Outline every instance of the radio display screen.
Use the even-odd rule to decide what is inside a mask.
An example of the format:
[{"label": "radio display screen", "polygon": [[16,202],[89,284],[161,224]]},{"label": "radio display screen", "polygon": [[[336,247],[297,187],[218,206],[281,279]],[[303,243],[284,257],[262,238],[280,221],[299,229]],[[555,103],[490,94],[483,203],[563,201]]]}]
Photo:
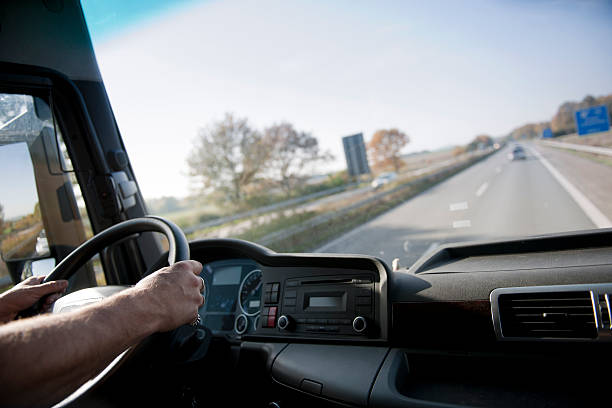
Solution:
[{"label": "radio display screen", "polygon": [[304,309],[312,311],[342,312],[346,311],[347,301],[347,297],[345,292],[320,292],[316,293],[304,293]]},{"label": "radio display screen", "polygon": [[342,296],[314,296],[309,298],[309,302],[308,307],[319,307],[334,308],[338,308],[336,309],[342,308],[343,304],[342,300]]}]

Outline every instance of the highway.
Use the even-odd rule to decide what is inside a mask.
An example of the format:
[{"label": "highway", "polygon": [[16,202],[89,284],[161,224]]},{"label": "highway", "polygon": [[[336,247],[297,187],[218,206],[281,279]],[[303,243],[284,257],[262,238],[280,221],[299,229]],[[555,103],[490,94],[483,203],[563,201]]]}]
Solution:
[{"label": "highway", "polygon": [[409,267],[422,255],[442,244],[476,240],[497,239],[592,228],[606,226],[609,221],[590,201],[554,168],[546,158],[547,153],[542,147],[531,144],[523,144],[527,153],[527,160],[510,161],[507,156],[512,147],[507,146],[491,156],[372,220],[343,235],[320,248],[315,252],[366,254],[383,258],[390,266],[393,258],[399,258],[401,267]]}]

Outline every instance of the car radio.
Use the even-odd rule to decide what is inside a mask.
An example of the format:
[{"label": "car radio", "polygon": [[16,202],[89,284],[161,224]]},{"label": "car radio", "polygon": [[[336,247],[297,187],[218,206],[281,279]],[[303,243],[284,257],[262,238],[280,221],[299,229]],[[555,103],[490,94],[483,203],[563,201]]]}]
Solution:
[{"label": "car radio", "polygon": [[375,313],[375,297],[373,276],[366,274],[343,276],[321,276],[287,279],[283,282],[265,283],[262,294],[263,306],[260,321],[258,328],[280,330],[288,333],[303,334],[314,334],[359,335],[363,336],[372,332]]}]

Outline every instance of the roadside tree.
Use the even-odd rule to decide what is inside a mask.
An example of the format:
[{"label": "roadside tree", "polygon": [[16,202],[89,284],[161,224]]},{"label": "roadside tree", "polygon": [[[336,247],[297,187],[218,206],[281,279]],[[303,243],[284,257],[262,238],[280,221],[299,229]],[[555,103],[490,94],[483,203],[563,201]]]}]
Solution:
[{"label": "roadside tree", "polygon": [[306,132],[300,132],[295,129],[292,124],[285,122],[268,127],[264,132],[266,143],[271,147],[268,165],[269,174],[271,178],[277,181],[278,185],[287,196],[292,195],[300,184],[307,178],[308,174],[307,169],[320,161],[332,159],[334,157],[328,152],[321,152],[317,138]]},{"label": "roadside tree", "polygon": [[371,140],[368,144],[368,149],[375,166],[380,168],[392,165],[395,171],[399,171],[402,162],[400,155],[401,151],[410,141],[409,136],[395,128],[390,129],[382,129],[377,131],[373,136]]},{"label": "roadside tree", "polygon": [[248,186],[254,183],[263,170],[270,155],[270,148],[260,133],[250,127],[246,118],[238,118],[228,113],[223,120],[215,123],[210,127],[200,130],[193,144],[192,151],[188,159],[190,175],[200,183],[204,190],[222,191],[231,203],[238,205],[243,204]]}]

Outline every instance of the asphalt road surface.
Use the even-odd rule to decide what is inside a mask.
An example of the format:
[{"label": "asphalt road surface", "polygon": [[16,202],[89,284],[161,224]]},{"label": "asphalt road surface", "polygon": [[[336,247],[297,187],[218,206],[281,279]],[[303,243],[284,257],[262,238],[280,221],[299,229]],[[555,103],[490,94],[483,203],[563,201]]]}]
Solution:
[{"label": "asphalt road surface", "polygon": [[600,226],[588,207],[588,197],[577,197],[570,182],[560,180],[559,173],[542,154],[543,149],[532,144],[523,144],[527,153],[527,160],[510,161],[507,156],[512,148],[508,146],[482,161],[331,242],[320,248],[317,252],[364,254],[380,257],[390,265],[394,258],[399,258],[402,267],[409,267],[422,255],[442,244],[475,240],[497,239],[594,228]]}]

